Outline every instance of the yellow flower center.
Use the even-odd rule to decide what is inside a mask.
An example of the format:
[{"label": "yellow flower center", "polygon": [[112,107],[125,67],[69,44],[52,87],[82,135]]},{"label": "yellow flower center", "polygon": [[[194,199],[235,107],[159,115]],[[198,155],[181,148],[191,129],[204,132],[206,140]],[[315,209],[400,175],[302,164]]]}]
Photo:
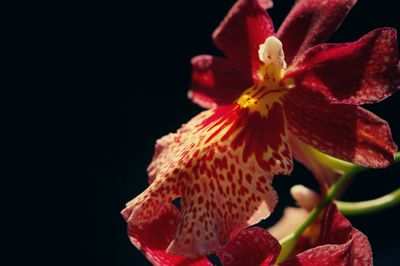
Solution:
[{"label": "yellow flower center", "polygon": [[276,37],[272,36],[266,39],[264,43],[260,45],[259,52],[259,59],[264,63],[258,72],[258,74],[262,81],[258,84],[253,86],[248,89],[240,96],[236,102],[243,108],[249,108],[251,113],[252,112],[258,111],[261,115],[266,116],[274,103],[281,102],[283,97],[290,88],[293,87],[293,82],[289,80],[282,83],[281,81],[286,69],[286,63],[284,59],[284,53],[282,47],[282,43]]}]

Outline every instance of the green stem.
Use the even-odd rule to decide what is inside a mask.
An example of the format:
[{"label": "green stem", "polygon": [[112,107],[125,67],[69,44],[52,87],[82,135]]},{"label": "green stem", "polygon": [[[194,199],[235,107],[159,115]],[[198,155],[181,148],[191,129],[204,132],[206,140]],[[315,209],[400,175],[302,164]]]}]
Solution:
[{"label": "green stem", "polygon": [[[352,216],[368,214],[372,214],[395,206],[400,204],[400,187],[394,191],[388,194],[378,198],[371,200],[356,202],[351,202],[335,201],[338,208],[344,215],[348,216]],[[394,159],[395,164],[400,162],[400,152],[396,152]]]},{"label": "green stem", "polygon": [[300,227],[296,229],[295,234],[296,237],[298,237],[304,232],[306,228],[312,224],[312,223],[317,217],[322,210],[332,201],[334,197],[346,183],[350,177],[354,175],[354,174],[361,169],[355,168],[350,171],[342,175],[342,176],[336,183],[331,186],[326,195],[321,201],[310,213],[306,220]]},{"label": "green stem", "polygon": [[[295,231],[284,238],[280,241],[281,247],[281,252],[278,257],[276,263],[280,263],[292,253],[298,239],[303,233],[313,222],[329,203],[333,201],[335,196],[344,187],[351,177],[358,173],[368,169],[361,166],[353,165],[352,166],[348,166],[344,173],[337,182],[330,187],[325,196],[317,206],[312,210],[307,218]],[[377,211],[384,208],[388,208],[400,204],[400,188],[391,193],[380,198],[373,200],[363,202],[353,203],[335,201],[340,211],[346,215],[346,212],[353,215],[358,212],[359,214],[370,213]],[[395,153],[395,163],[400,163],[400,152]]]},{"label": "green stem", "polygon": [[399,163],[400,161],[400,152],[397,152],[395,155],[395,163]]},{"label": "green stem", "polygon": [[335,201],[336,204],[341,213],[347,216],[352,216],[368,214],[372,214],[400,204],[400,187],[398,189],[388,194],[378,198],[371,200],[364,201],[358,202],[351,202]]},{"label": "green stem", "polygon": [[310,213],[306,220],[295,230],[295,232],[286,237],[280,241],[281,247],[282,245],[282,250],[277,260],[277,264],[281,262],[289,256],[293,249],[298,239],[302,234],[312,223],[318,216],[321,212],[334,198],[336,194],[340,191],[350,178],[357,173],[365,169],[364,167],[354,166],[350,170],[343,174],[337,182],[331,186],[327,192],[325,197],[321,201]]}]

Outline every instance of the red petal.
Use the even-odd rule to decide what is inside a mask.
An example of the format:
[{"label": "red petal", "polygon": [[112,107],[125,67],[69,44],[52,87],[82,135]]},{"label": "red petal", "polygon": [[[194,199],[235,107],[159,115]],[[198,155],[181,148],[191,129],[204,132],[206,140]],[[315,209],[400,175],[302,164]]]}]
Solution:
[{"label": "red petal", "polygon": [[193,69],[191,90],[189,93],[189,97],[196,103],[205,108],[210,108],[222,104],[230,104],[239,97],[242,92],[256,82],[251,75],[251,69],[245,70],[244,66],[238,65],[231,61],[223,58],[214,57],[207,55],[201,55],[192,59],[192,63]]},{"label": "red petal", "polygon": [[282,266],[298,266],[302,265],[313,266],[322,266],[320,265],[329,266],[336,266],[357,265],[355,264],[349,264],[348,258],[351,245],[351,241],[341,245],[333,245],[319,246],[308,250],[295,257],[280,264]]},{"label": "red petal", "polygon": [[373,265],[372,264],[372,250],[369,242],[367,237],[362,233],[356,229],[354,228],[353,227],[352,233],[353,239],[353,243],[351,252],[352,260],[352,265],[363,266]]},{"label": "red petal", "polygon": [[167,253],[166,250],[170,242],[173,238],[179,221],[179,212],[172,204],[168,204],[163,208],[158,210],[159,212],[159,217],[149,223],[138,226],[134,223],[129,221],[131,209],[128,206],[122,213],[124,217],[128,220],[128,231],[129,237],[132,242],[146,257],[153,265],[174,265],[209,266],[213,265],[204,256],[196,260],[191,260],[181,256],[174,256]]},{"label": "red petal", "polygon": [[400,89],[400,73],[397,66],[399,58],[399,54],[397,46],[397,34],[395,29],[389,28],[381,28],[371,32],[355,42],[340,44],[324,44],[311,48],[295,61],[288,71],[286,77],[294,78],[297,85],[304,88],[319,92],[325,95],[331,103],[361,104],[377,102],[393,94],[396,90]]},{"label": "red petal", "polygon": [[367,266],[372,265],[372,252],[367,238],[360,232],[352,227],[349,221],[339,212],[335,206],[331,204],[327,208],[325,212],[318,246],[301,253],[295,257],[284,262],[280,265],[288,266],[299,265],[324,265],[328,266],[347,265]]},{"label": "red petal", "polygon": [[263,266],[272,265],[275,261],[281,249],[279,242],[264,229],[255,227],[241,231],[236,237],[225,245],[217,254],[224,266],[241,266],[245,265],[252,266]]},{"label": "red petal", "polygon": [[150,179],[154,180],[148,189],[127,205],[132,209],[129,219],[137,224],[148,223],[154,217],[158,217],[158,209],[180,195],[182,216],[174,239],[167,250],[171,253],[193,257],[214,252],[240,230],[269,216],[276,204],[276,194],[271,185],[273,174],[290,173],[292,165],[291,155],[287,141],[282,105],[277,103],[272,106],[266,117],[257,112],[250,112],[248,108],[243,108],[236,104],[223,106],[203,112],[181,128],[176,134],[171,134],[158,141],[155,156],[149,168]]},{"label": "red petal", "polygon": [[309,48],[315,45],[326,41],[342,22],[347,14],[357,1],[355,0],[329,0],[325,1],[317,0],[299,0],[295,5],[279,29],[277,34],[279,39],[282,41],[285,55],[285,60],[289,65],[296,56],[301,54]]},{"label": "red petal", "polygon": [[393,158],[397,148],[391,137],[390,129],[387,122],[361,107],[348,105],[336,104],[330,104],[326,102],[322,96],[300,89],[296,89],[289,93],[285,102],[285,112],[288,122],[288,128],[291,134],[295,136],[304,142],[327,154],[340,159],[361,165],[374,168],[387,167],[393,162]]},{"label": "red petal", "polygon": [[351,246],[349,251],[349,255],[348,259],[349,263],[348,265],[355,265],[359,266],[368,265],[372,265],[372,253],[370,245],[368,240],[366,236],[362,233],[356,229],[352,227],[351,223],[338,211],[335,205],[332,204],[327,207],[324,218],[324,223],[322,228],[320,241],[319,245],[334,244],[339,244],[347,242],[351,242]]},{"label": "red petal", "polygon": [[261,63],[258,57],[258,53],[259,45],[263,43],[267,37],[274,33],[274,29],[272,21],[268,14],[260,5],[257,0],[239,0],[231,9],[228,14],[213,34],[214,41],[218,48],[222,50],[229,59],[238,63],[247,70],[252,70],[252,72],[246,73],[246,76],[255,76]]}]

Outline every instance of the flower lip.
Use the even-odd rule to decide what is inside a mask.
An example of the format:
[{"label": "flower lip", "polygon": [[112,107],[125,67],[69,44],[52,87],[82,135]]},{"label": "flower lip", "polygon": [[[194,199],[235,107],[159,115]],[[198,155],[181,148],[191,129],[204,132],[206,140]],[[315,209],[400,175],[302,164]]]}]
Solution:
[{"label": "flower lip", "polygon": [[255,111],[259,112],[262,116],[267,116],[269,112],[275,103],[282,103],[282,98],[286,93],[290,87],[285,83],[282,84],[282,77],[284,77],[286,66],[282,44],[279,39],[273,36],[269,36],[265,40],[259,47],[258,53],[260,61],[263,63],[258,72],[261,82],[256,85],[251,87],[243,92],[236,102],[243,108],[249,108],[251,112]]}]

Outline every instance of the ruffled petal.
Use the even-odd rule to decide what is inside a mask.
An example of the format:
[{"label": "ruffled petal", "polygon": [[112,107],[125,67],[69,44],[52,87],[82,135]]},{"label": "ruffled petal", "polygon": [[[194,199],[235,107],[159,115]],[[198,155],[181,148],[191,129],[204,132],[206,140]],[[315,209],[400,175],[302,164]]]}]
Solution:
[{"label": "ruffled petal", "polygon": [[286,74],[286,78],[294,78],[297,85],[303,88],[319,92],[326,96],[329,102],[333,103],[356,104],[374,103],[388,97],[400,88],[400,73],[398,67],[399,54],[397,46],[397,34],[395,29],[389,28],[382,28],[373,31],[363,37],[357,41],[351,43],[335,44],[323,44],[312,48],[307,51],[295,61]]},{"label": "ruffled petal", "polygon": [[325,1],[317,0],[298,0],[280,27],[277,34],[278,38],[282,41],[285,55],[285,60],[289,65],[296,56],[301,54],[309,48],[315,45],[326,41],[336,30],[340,25],[349,11],[355,4],[357,0],[329,0]]},{"label": "ruffled petal", "polygon": [[245,66],[240,65],[224,58],[214,57],[207,55],[203,55],[192,58],[192,65],[193,68],[191,89],[188,95],[194,102],[205,108],[211,108],[223,104],[231,104],[239,97],[242,92],[256,82],[249,73],[252,73],[251,69],[245,69]]},{"label": "ruffled petal", "polygon": [[274,29],[272,20],[257,0],[238,0],[231,9],[228,14],[213,34],[213,38],[216,45],[229,59],[238,63],[246,70],[251,70],[251,73],[246,73],[246,76],[251,76],[256,75],[261,63],[258,57],[258,53],[259,45],[263,43],[267,37],[274,34]]},{"label": "ruffled petal", "polygon": [[148,223],[143,224],[139,226],[129,220],[132,209],[128,207],[121,213],[128,222],[128,234],[131,241],[146,257],[153,265],[168,266],[178,265],[199,266],[212,266],[212,263],[209,262],[207,258],[203,257],[193,260],[180,256],[174,256],[165,252],[176,231],[180,216],[179,212],[172,204],[168,204],[158,210],[159,214],[157,219],[155,219]]},{"label": "ruffled petal", "polygon": [[277,196],[271,185],[273,175],[290,173],[292,166],[291,154],[287,141],[282,103],[276,103],[271,108],[267,116],[263,116],[258,112],[253,112],[236,104],[223,106],[203,112],[181,128],[176,134],[171,134],[158,141],[155,156],[149,168],[149,175],[152,182],[149,188],[128,204],[129,213],[129,222],[136,224],[149,223],[158,216],[159,209],[176,198],[181,197],[181,219],[175,236],[168,248],[168,253],[193,257],[211,253],[218,249],[242,229],[269,216],[276,204]]},{"label": "ruffled petal", "polygon": [[262,266],[273,265],[273,264],[278,256],[281,248],[279,242],[270,234],[265,229],[254,227],[242,231],[232,240],[225,245],[222,249],[217,252],[217,254],[224,266],[241,266],[245,265],[250,266]]},{"label": "ruffled petal", "polygon": [[300,140],[329,155],[343,160],[353,162],[357,164],[372,168],[376,168],[387,167],[392,163],[397,147],[392,139],[390,129],[387,122],[361,107],[348,105],[336,104],[328,104],[321,95],[300,89],[296,89],[289,93],[285,101],[285,112],[287,119],[289,132]]},{"label": "ruffled petal", "polygon": [[327,208],[324,215],[320,236],[316,247],[309,249],[282,263],[283,266],[304,265],[316,266],[319,265],[333,266],[340,265],[347,265],[368,266],[372,265],[372,253],[370,245],[367,238],[360,232],[352,227],[350,223],[337,209],[332,203]]}]

